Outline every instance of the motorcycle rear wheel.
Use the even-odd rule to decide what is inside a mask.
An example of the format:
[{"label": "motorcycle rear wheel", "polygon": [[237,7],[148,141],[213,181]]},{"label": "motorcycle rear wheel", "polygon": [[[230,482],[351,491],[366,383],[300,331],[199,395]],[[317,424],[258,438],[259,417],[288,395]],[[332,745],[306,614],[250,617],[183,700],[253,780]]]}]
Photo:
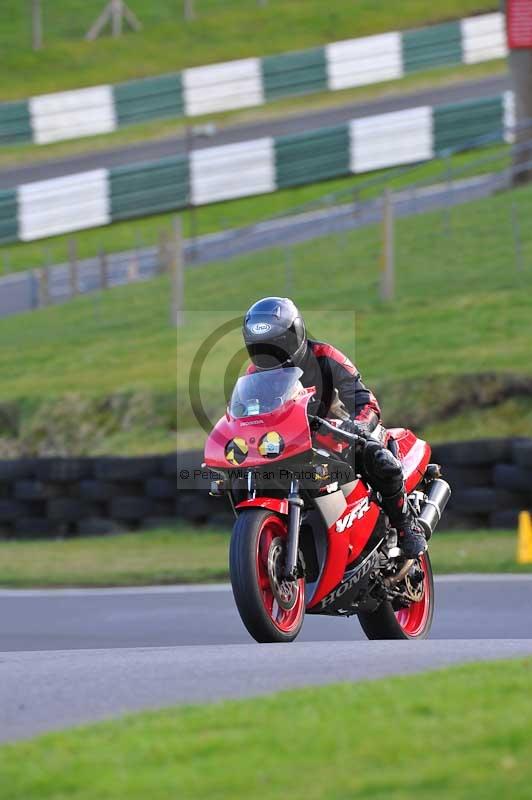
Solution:
[{"label": "motorcycle rear wheel", "polygon": [[425,574],[424,579],[424,591],[423,598],[417,602],[412,602],[408,608],[395,611],[389,601],[384,602],[372,613],[359,613],[358,617],[362,628],[368,639],[372,640],[383,639],[428,639],[432,623],[434,611],[434,588],[433,573],[429,553],[425,552],[420,558],[420,564]]},{"label": "motorcycle rear wheel", "polygon": [[249,509],[241,513],[235,523],[231,540],[229,561],[231,581],[236,604],[243,623],[253,638],[259,643],[291,642],[296,638],[303,624],[305,609],[305,583],[303,577],[291,585],[282,581],[279,571],[282,566],[285,542],[287,538],[287,525],[285,520],[276,514],[264,509]]}]

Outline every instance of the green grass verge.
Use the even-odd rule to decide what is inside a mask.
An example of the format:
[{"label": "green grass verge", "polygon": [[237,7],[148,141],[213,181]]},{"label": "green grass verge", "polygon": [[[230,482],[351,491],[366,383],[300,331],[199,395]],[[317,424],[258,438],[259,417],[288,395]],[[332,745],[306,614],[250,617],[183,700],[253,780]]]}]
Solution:
[{"label": "green grass verge", "polygon": [[430,543],[430,552],[435,574],[462,573],[515,573],[519,572],[528,573],[532,572],[532,564],[524,565],[516,563],[517,533],[513,531],[481,531],[474,530],[470,531],[436,532]]},{"label": "green grass verge", "polygon": [[[277,100],[262,106],[194,118],[192,122],[195,126],[214,121],[219,128],[252,122],[267,121],[292,115],[331,108],[440,87],[507,73],[507,61],[502,59],[471,65],[462,65],[451,67],[442,67],[411,74],[401,79],[352,89],[329,91]],[[190,119],[176,118],[154,121],[126,126],[112,133],[36,146],[32,143],[0,147],[0,168],[11,168],[17,164],[24,165],[127,146],[141,142],[154,141],[166,137],[183,135],[187,124],[192,124]]]},{"label": "green grass verge", "polygon": [[[176,528],[110,536],[63,539],[44,541],[0,541],[0,586],[17,588],[30,587],[137,585],[220,581],[228,579],[228,559],[229,531],[206,529],[196,529],[182,525]],[[436,574],[460,572],[532,572],[532,565],[516,565],[516,534],[509,531],[472,531],[436,534],[431,543],[431,554]]]},{"label": "green grass verge", "polygon": [[227,564],[229,536],[226,531],[208,529],[200,531],[190,527],[180,526],[176,528],[161,529],[139,533],[129,533],[97,537],[85,537],[40,541],[0,541],[0,586],[9,587],[52,586],[118,586],[217,581],[229,577]]},{"label": "green grass verge", "polygon": [[70,0],[62,5],[43,3],[44,15],[45,49],[35,53],[30,50],[29,14],[26,7],[17,0],[4,0],[4,15],[0,40],[3,67],[0,79],[0,95],[6,100],[22,98],[35,94],[142,77],[181,69],[185,67],[251,56],[258,56],[317,46],[334,40],[417,26],[499,8],[497,0],[442,0],[437,4],[428,5],[425,0],[359,0],[354,8],[352,0],[336,0],[325,9],[321,0],[272,0],[262,9],[253,0],[196,0],[199,16],[195,22],[184,23],[182,15],[182,3],[176,4],[174,0],[137,0],[132,5],[143,24],[142,33],[125,35],[117,40],[106,36],[94,42],[86,42],[81,39],[103,8],[100,0]]},{"label": "green grass verge", "polygon": [[410,800],[415,797],[437,800],[467,800],[471,798],[529,800],[531,779],[530,742],[532,735],[532,658],[510,661],[468,665],[412,676],[291,691],[267,697],[200,706],[180,707],[128,716],[124,719],[43,736],[34,741],[0,747],[1,800],[91,800],[96,797],[165,800],[170,797],[190,800],[255,798],[274,800],[287,795],[295,800]]}]

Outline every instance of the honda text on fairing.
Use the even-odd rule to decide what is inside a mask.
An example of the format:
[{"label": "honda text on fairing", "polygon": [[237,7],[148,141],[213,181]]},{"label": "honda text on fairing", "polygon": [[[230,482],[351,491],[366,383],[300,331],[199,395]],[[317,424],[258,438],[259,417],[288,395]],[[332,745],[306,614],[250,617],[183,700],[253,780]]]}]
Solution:
[{"label": "honda text on fairing", "polygon": [[[327,420],[308,414],[307,406],[316,389],[302,387],[299,367],[287,367],[249,374],[238,379],[227,412],[210,434],[205,447],[205,463],[219,478],[212,482],[211,494],[229,495],[236,517],[230,547],[230,573],[234,597],[241,617],[250,634],[259,642],[287,642],[296,639],[306,614],[357,616],[369,639],[395,638],[420,639],[429,635],[434,609],[434,586],[428,551],[413,559],[404,557],[396,532],[378,503],[378,498],[356,470],[356,462],[345,458],[350,448],[366,446],[359,436],[339,429],[340,420]],[[450,487],[441,477],[438,465],[430,464],[430,446],[407,429],[384,430],[380,425],[373,435],[391,447],[402,463],[410,507],[428,540],[432,534],[450,497]]]}]

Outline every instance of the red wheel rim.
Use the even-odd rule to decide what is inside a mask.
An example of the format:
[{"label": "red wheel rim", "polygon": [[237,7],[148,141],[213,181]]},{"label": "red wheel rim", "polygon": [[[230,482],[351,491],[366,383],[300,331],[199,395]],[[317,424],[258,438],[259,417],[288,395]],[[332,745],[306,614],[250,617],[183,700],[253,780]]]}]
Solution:
[{"label": "red wheel rim", "polygon": [[420,601],[411,603],[410,607],[401,609],[395,612],[396,619],[404,632],[408,637],[413,638],[419,637],[424,633],[429,617],[432,600],[432,589],[425,555],[422,555],[419,560],[424,573],[423,588],[424,590],[423,597]]},{"label": "red wheel rim", "polygon": [[273,515],[264,521],[257,540],[257,550],[256,557],[258,584],[264,606],[272,622],[278,630],[284,633],[291,633],[299,624],[304,611],[304,579],[299,579],[297,583],[297,596],[293,607],[287,610],[279,606],[272,589],[268,572],[268,554],[273,540],[278,537],[287,538],[286,524],[278,517]]}]

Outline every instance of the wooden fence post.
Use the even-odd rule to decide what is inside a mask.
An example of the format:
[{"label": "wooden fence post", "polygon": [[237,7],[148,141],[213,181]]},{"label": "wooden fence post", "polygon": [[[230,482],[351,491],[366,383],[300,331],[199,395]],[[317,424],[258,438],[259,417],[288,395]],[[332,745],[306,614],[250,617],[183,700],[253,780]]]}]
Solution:
[{"label": "wooden fence post", "polygon": [[136,282],[139,280],[140,272],[139,256],[137,247],[136,246],[132,257],[129,262],[128,267],[128,282]]},{"label": "wooden fence post", "polygon": [[37,51],[41,49],[43,44],[42,21],[42,15],[41,0],[31,0],[32,31],[32,46],[34,51]]},{"label": "wooden fence post", "polygon": [[69,267],[70,289],[70,297],[76,296],[79,292],[78,258],[77,255],[77,241],[74,237],[70,238],[68,243],[69,257]]},{"label": "wooden fence post", "polygon": [[160,230],[158,241],[158,266],[157,273],[160,274],[168,271],[169,261],[169,237],[167,229]]},{"label": "wooden fence post", "polygon": [[108,289],[109,285],[108,262],[107,254],[102,247],[99,254],[100,278],[100,288],[104,290]]},{"label": "wooden fence post", "polygon": [[29,289],[31,309],[33,310],[39,308],[40,296],[39,298],[40,276],[40,272],[39,268],[34,268],[30,270],[28,275],[29,279]]},{"label": "wooden fence post", "polygon": [[181,217],[177,216],[174,221],[172,243],[170,260],[171,286],[171,324],[176,327],[181,327],[184,323],[184,259],[183,248],[182,221]]},{"label": "wooden fence post", "polygon": [[195,11],[195,5],[194,0],[184,0],[184,16],[185,20],[189,21],[194,20],[196,16]]},{"label": "wooden fence post", "polygon": [[49,266],[45,266],[38,271],[39,289],[39,307],[44,307],[48,305],[50,301],[49,284]]},{"label": "wooden fence post", "polygon": [[394,230],[394,219],[393,198],[391,190],[388,186],[385,191],[383,198],[383,243],[381,269],[380,296],[382,300],[386,302],[394,299],[395,287],[395,253]]}]

